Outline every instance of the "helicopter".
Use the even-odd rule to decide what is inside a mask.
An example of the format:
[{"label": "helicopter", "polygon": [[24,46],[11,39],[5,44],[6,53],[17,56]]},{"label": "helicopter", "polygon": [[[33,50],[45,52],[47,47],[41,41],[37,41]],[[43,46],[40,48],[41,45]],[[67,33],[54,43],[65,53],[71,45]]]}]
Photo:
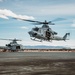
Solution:
[{"label": "helicopter", "polygon": [[[57,40],[58,41],[65,40],[63,41],[68,40],[67,37],[68,35],[69,37],[70,33],[66,33],[63,37],[57,36],[58,33],[52,30],[48,25],[48,24],[53,25],[55,24],[50,22],[52,21],[47,22],[46,20],[43,22],[35,21],[33,22],[37,22],[39,24],[43,24],[43,26],[39,28],[39,27],[32,28],[32,30],[28,32],[30,36],[30,37],[34,37],[34,39],[30,38],[33,40],[37,39],[35,38],[40,39],[40,41],[44,40],[48,41]],[[27,21],[28,21],[28,20],[27,19]]]},{"label": "helicopter", "polygon": [[[39,21],[29,20],[17,18],[16,19],[24,20],[23,21],[33,22],[33,24],[38,25],[42,25],[42,27],[36,27],[32,28],[32,30],[28,32],[31,38],[31,40],[38,41],[42,42],[43,40],[46,41],[52,41],[53,40],[60,41],[65,40],[63,41],[68,40],[67,37],[68,35],[69,37],[70,33],[66,33],[63,37],[57,36],[58,33],[52,30],[49,26],[50,25],[54,25],[56,24],[51,21],[46,22],[48,21],[45,20],[44,22]],[[60,18],[58,19],[52,20],[55,21],[61,21],[66,19]]]},{"label": "helicopter", "polygon": [[21,50],[23,50],[23,46],[22,45],[17,43],[17,41],[22,41],[18,39],[0,39],[1,40],[7,40],[12,41],[8,44],[5,45],[7,46],[1,47],[0,48],[1,49],[3,49],[3,52],[6,52],[7,50],[11,52],[15,52]]}]

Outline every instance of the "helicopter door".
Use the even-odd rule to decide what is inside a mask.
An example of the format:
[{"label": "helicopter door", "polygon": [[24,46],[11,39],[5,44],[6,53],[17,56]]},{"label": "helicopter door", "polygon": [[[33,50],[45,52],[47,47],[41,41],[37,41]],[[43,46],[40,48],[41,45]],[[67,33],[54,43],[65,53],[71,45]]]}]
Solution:
[{"label": "helicopter door", "polygon": [[20,49],[20,46],[16,46],[16,49]]},{"label": "helicopter door", "polygon": [[47,41],[48,40],[50,40],[51,34],[48,29],[46,32]]}]

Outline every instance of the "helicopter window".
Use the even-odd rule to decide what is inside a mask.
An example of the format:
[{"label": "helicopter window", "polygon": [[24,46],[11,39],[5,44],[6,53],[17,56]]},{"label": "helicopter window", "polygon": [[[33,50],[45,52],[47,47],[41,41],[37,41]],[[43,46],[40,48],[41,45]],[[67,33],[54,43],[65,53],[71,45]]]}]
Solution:
[{"label": "helicopter window", "polygon": [[34,31],[38,31],[40,29],[36,27],[37,28],[33,28]]},{"label": "helicopter window", "polygon": [[11,47],[11,45],[10,44],[6,44],[6,46]]},{"label": "helicopter window", "polygon": [[16,46],[16,49],[20,49],[20,46]]}]

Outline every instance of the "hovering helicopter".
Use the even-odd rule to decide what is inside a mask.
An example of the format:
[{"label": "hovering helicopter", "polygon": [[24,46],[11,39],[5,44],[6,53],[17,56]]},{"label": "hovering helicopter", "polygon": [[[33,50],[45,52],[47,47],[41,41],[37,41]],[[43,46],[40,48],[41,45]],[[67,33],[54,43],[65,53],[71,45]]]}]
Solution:
[{"label": "hovering helicopter", "polygon": [[[35,38],[40,39],[40,41],[44,40],[49,41],[56,40],[58,41],[65,40],[63,41],[67,40],[67,36],[71,34],[70,33],[66,33],[63,37],[57,36],[57,32],[54,31],[47,25],[51,24],[49,25],[53,25],[55,24],[50,22],[52,21],[47,22],[45,19],[45,22],[34,21],[35,23],[36,22],[39,24],[43,24],[43,26],[39,28],[39,27],[32,28],[32,30],[28,32],[30,36],[30,37],[34,37],[34,39],[30,38],[33,40],[37,39]],[[31,22],[34,22],[30,20],[26,20]]]},{"label": "hovering helicopter", "polygon": [[[67,40],[67,36],[71,35],[69,34],[71,33],[66,33],[63,37],[57,36],[58,33],[52,30],[49,26],[50,25],[54,25],[56,24],[52,23],[52,21],[47,22],[46,20],[43,22],[31,20],[21,19],[19,19],[25,21],[32,22],[36,25],[42,25],[42,27],[36,27],[32,28],[32,30],[28,32],[32,40],[39,41],[41,42],[43,40],[49,41],[56,40],[58,41],[65,40],[63,41]],[[36,39],[40,39],[41,40],[36,40]],[[53,21],[59,20],[57,19]],[[60,20],[64,20],[66,19],[62,19]],[[20,18],[15,18],[18,19]]]},{"label": "hovering helicopter", "polygon": [[1,47],[0,48],[4,50],[2,51],[5,52],[8,50],[12,52],[18,51],[19,50],[23,50],[23,46],[22,45],[17,43],[17,41],[22,41],[18,39],[0,39],[1,40],[7,40],[12,41],[8,44],[5,45],[7,46]]}]

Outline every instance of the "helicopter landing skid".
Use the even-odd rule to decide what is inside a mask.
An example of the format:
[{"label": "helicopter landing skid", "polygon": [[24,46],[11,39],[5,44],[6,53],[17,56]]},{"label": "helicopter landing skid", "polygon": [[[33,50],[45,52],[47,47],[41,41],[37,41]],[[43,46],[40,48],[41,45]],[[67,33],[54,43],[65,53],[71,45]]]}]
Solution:
[{"label": "helicopter landing skid", "polygon": [[31,40],[38,41],[38,42],[42,42],[42,40],[36,40],[35,38],[31,38]]}]

